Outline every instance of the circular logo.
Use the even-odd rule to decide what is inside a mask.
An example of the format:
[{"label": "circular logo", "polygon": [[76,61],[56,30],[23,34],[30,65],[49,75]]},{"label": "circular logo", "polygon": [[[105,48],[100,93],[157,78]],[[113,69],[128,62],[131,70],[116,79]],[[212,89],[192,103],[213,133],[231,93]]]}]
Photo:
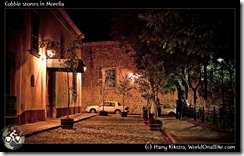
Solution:
[{"label": "circular logo", "polygon": [[3,143],[5,146],[7,148],[11,150],[16,150],[20,148],[24,143],[25,139],[25,136],[23,131],[20,127],[11,125],[10,125],[6,127],[2,130],[2,139]]}]

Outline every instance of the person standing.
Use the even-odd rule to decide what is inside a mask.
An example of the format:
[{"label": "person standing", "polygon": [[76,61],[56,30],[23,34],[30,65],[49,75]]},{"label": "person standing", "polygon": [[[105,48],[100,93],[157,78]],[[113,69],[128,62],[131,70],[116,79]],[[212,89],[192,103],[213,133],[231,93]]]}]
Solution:
[{"label": "person standing", "polygon": [[182,115],[182,105],[183,103],[181,99],[178,99],[176,102],[176,119],[181,119]]}]

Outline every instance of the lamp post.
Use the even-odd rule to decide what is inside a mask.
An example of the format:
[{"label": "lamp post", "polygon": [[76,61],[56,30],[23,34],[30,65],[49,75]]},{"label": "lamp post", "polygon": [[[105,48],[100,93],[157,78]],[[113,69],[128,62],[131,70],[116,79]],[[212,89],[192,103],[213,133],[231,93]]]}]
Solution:
[{"label": "lamp post", "polygon": [[223,108],[225,111],[225,107],[224,94],[224,75],[222,62],[224,62],[224,59],[222,58],[218,58],[217,61],[221,63],[221,84],[222,96],[222,100]]}]

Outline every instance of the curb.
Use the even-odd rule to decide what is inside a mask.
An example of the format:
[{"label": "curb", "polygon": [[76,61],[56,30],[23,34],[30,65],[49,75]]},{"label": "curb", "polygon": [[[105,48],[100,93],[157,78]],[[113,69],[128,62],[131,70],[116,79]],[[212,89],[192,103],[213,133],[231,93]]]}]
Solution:
[{"label": "curb", "polygon": [[176,139],[174,139],[174,138],[171,134],[166,128],[162,128],[163,132],[167,135],[167,138],[168,136],[174,145],[176,143]]},{"label": "curb", "polygon": [[60,127],[62,125],[59,125],[52,127],[41,130],[40,130],[33,132],[32,132],[25,134],[25,137],[29,137],[35,135],[46,131],[55,129]]}]

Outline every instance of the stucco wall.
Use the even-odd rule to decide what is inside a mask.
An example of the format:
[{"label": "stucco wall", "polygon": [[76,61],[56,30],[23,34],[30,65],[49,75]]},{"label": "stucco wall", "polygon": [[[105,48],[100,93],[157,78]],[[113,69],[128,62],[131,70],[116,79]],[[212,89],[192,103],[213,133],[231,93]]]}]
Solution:
[{"label": "stucco wall", "polygon": [[[19,124],[39,121],[47,119],[47,111],[46,113],[47,105],[47,76],[45,48],[39,48],[39,50],[41,57],[39,58],[35,56],[30,53],[31,47],[31,31],[32,33],[31,15],[32,9],[25,9],[24,20],[24,29],[19,30],[19,28],[12,27],[7,29],[6,36],[6,47],[7,57],[9,57],[13,60],[13,64],[11,68],[10,81],[10,94],[17,97],[17,115],[19,116],[18,121]],[[49,9],[35,9],[39,16],[39,41],[42,41],[44,39],[49,39],[55,41],[60,42],[61,36],[63,36],[63,41],[66,48],[70,41],[74,39],[74,37],[68,29],[61,22]],[[54,113],[53,117],[57,117],[58,115],[56,111],[59,108],[63,108],[67,105],[67,101],[63,100],[64,98],[63,94],[65,86],[66,76],[63,72],[55,75],[59,81],[56,81],[54,95],[55,96],[53,112]],[[78,74],[77,79],[77,97],[75,102],[72,102],[71,107],[76,107],[81,105],[81,74]],[[34,81],[33,86],[31,86],[31,76]],[[59,114],[60,117],[64,114]],[[80,58],[80,53],[78,53],[78,54]],[[11,13],[10,11],[7,13]]]}]

